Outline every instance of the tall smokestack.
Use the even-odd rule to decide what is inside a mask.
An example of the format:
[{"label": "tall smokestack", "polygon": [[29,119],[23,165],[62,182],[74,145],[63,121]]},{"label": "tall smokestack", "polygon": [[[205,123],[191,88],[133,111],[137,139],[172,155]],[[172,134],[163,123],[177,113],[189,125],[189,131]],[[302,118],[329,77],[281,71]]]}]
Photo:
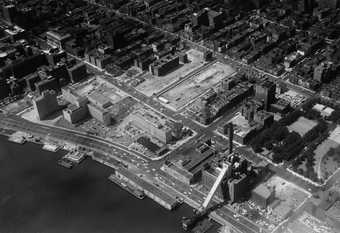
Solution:
[{"label": "tall smokestack", "polygon": [[233,138],[234,134],[233,123],[229,123],[229,131],[228,129],[229,133],[229,154],[232,154],[233,152]]}]

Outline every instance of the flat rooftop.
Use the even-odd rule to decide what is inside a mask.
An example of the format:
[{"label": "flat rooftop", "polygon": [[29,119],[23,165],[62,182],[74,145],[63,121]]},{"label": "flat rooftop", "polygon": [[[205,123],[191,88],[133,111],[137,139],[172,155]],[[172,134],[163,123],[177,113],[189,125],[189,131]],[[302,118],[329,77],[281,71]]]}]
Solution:
[{"label": "flat rooftop", "polygon": [[105,92],[98,90],[96,90],[92,92],[88,97],[91,102],[94,102],[99,105],[104,107],[105,108],[111,105],[112,104],[108,98]]},{"label": "flat rooftop", "polygon": [[138,116],[158,128],[168,128],[170,120],[164,116],[160,114],[158,114],[152,110],[147,110],[143,108],[140,109],[134,113],[137,117]]},{"label": "flat rooftop", "polygon": [[215,154],[214,150],[210,149],[202,153],[199,152],[193,149],[189,152],[190,154],[185,156],[185,158],[190,158],[183,162],[183,167],[187,170],[192,173],[196,173],[197,171],[202,169],[204,164]]},{"label": "flat rooftop", "polygon": [[236,114],[229,122],[232,122],[234,126],[234,133],[237,135],[242,137],[246,135],[257,126],[253,125],[250,125],[248,121],[249,120],[246,120],[244,116],[242,116],[240,112]]},{"label": "flat rooftop", "polygon": [[180,165],[170,162],[166,163],[165,162],[165,166],[167,166],[178,173],[179,174],[188,179],[192,178],[192,174],[185,169],[180,166]]}]

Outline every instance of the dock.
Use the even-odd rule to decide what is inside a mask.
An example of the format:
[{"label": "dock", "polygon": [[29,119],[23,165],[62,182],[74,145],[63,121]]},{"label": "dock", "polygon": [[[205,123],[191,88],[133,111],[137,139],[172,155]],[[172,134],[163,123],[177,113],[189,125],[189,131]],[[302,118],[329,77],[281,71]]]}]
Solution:
[{"label": "dock", "polygon": [[114,159],[107,156],[105,156],[101,154],[96,153],[92,153],[88,155],[90,157],[95,161],[99,163],[103,164],[114,169],[117,169],[119,165],[119,163]]},{"label": "dock", "polygon": [[47,151],[53,152],[57,152],[60,148],[61,147],[55,144],[49,143],[44,143],[43,147],[41,148]]},{"label": "dock", "polygon": [[209,219],[205,218],[204,220],[197,224],[197,226],[191,231],[194,233],[206,233],[213,225],[213,224]]},{"label": "dock", "polygon": [[72,169],[73,165],[73,163],[63,157],[64,158],[62,158],[58,160],[58,164],[63,167],[68,169]]},{"label": "dock", "polygon": [[9,137],[9,141],[19,144],[23,144],[26,143],[26,139],[21,137],[22,138],[18,137]]},{"label": "dock", "polygon": [[66,158],[65,159],[70,161],[75,164],[79,164],[86,158],[86,154],[82,152],[78,151],[72,151],[68,153],[62,158]]},{"label": "dock", "polygon": [[123,189],[139,199],[144,199],[145,197],[145,196],[144,192],[136,187],[129,183],[124,181],[121,179],[115,174],[112,174],[107,178],[111,181],[118,185]]},{"label": "dock", "polygon": [[22,144],[26,143],[27,141],[27,134],[23,132],[17,131],[19,132],[16,132],[11,135],[10,135],[8,140],[15,143]]},{"label": "dock", "polygon": [[140,177],[126,169],[120,168],[119,167],[116,171],[116,175],[121,179],[137,188],[141,190],[145,193],[145,195],[152,199],[158,203],[162,206],[169,210],[173,210],[174,208],[178,206],[179,202],[176,198],[171,196],[167,193],[161,190],[153,184],[146,181]]}]

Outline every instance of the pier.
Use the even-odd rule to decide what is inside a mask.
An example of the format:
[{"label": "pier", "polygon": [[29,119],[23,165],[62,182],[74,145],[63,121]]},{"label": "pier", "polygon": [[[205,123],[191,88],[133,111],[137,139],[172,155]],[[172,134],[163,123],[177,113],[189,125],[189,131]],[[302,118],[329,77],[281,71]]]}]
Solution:
[{"label": "pier", "polygon": [[44,150],[52,152],[57,152],[60,148],[60,146],[55,144],[49,143],[46,142],[46,144],[45,142],[42,148]]},{"label": "pier", "polygon": [[139,189],[135,186],[134,186],[130,183],[129,182],[125,182],[115,174],[111,174],[108,179],[116,184],[126,191],[128,192],[139,199],[144,199],[145,197],[145,195],[143,191]]},{"label": "pier", "polygon": [[16,132],[9,136],[9,141],[20,144],[23,144],[28,140],[26,139],[28,136],[29,135],[23,132],[17,131],[19,132]]},{"label": "pier", "polygon": [[86,158],[86,154],[84,152],[76,151],[72,151],[68,153],[63,157],[66,159],[72,162],[72,163],[79,164]]},{"label": "pier", "polygon": [[145,193],[145,195],[152,199],[167,209],[170,210],[174,209],[179,203],[177,199],[172,197],[166,193],[162,191],[154,185],[144,180],[133,173],[126,169],[118,168],[116,171],[117,176],[118,176],[125,181],[129,183],[135,187],[141,190]]}]

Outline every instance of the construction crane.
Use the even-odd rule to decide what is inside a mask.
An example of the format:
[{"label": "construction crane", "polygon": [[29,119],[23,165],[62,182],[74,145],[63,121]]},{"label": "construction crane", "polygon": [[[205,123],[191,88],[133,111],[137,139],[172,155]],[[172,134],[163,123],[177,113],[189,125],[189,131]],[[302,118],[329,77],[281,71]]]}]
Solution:
[{"label": "construction crane", "polygon": [[208,207],[212,199],[218,188],[221,184],[223,180],[230,170],[230,166],[228,164],[224,163],[223,162],[222,168],[217,178],[208,194],[203,203],[194,216],[190,218],[187,218],[183,217],[182,224],[183,230],[187,231],[193,228],[198,222],[202,220],[208,215],[210,211],[207,207]]}]

